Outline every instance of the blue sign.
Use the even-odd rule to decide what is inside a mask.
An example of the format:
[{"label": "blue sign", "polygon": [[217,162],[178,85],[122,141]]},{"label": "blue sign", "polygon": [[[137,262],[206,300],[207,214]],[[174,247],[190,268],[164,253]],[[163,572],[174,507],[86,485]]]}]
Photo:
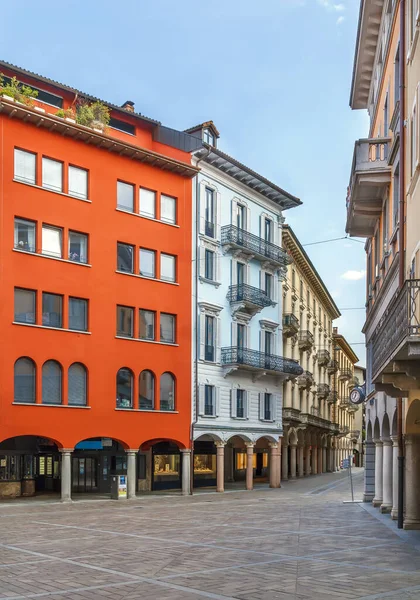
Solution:
[{"label": "blue sign", "polygon": [[87,440],[80,442],[75,446],[75,450],[102,450],[103,448],[102,444],[102,440]]}]

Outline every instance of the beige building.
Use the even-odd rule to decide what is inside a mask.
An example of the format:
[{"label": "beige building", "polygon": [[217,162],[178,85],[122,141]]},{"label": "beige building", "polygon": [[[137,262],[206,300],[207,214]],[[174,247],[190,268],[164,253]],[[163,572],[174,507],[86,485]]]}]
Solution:
[{"label": "beige building", "polygon": [[354,449],[350,433],[354,431],[354,409],[349,400],[349,391],[354,381],[354,364],[359,360],[346,341],[332,325],[333,320],[340,316],[340,312],[315,268],[290,226],[283,225],[283,246],[294,261],[288,268],[287,276],[283,283],[283,352],[285,357],[299,361],[305,372],[293,381],[285,381],[283,389],[283,423],[282,480],[340,469],[341,461]]}]

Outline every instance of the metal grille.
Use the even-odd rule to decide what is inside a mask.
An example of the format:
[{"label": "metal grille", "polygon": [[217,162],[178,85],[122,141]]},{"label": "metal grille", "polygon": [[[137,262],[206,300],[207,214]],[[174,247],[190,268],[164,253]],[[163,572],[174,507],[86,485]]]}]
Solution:
[{"label": "metal grille", "polygon": [[276,262],[282,266],[286,266],[292,262],[291,257],[280,247],[255,235],[248,232],[233,225],[223,226],[221,230],[221,240],[222,244],[227,244],[232,243],[245,248]]},{"label": "metal grille", "polygon": [[267,307],[275,304],[267,295],[264,291],[258,288],[251,286],[247,284],[241,284],[237,285],[230,286],[228,291],[227,298],[230,302],[246,301],[261,307]]},{"label": "metal grille", "polygon": [[280,373],[286,373],[298,376],[304,371],[297,361],[279,356],[264,353],[246,348],[240,348],[236,346],[226,347],[221,349],[221,362],[225,365],[229,365],[240,364],[264,370],[276,371]]}]

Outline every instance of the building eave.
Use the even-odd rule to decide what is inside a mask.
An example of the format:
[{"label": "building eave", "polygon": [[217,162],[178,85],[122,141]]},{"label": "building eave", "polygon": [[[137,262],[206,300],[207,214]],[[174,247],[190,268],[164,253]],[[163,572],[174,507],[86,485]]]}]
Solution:
[{"label": "building eave", "polygon": [[358,356],[355,353],[343,335],[339,334],[333,334],[333,338],[340,346],[342,350],[355,365],[359,360]]}]

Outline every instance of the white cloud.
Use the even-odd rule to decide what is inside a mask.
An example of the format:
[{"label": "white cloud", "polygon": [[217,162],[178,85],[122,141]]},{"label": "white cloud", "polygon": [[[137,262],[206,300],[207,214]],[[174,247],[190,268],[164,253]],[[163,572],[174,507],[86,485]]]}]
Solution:
[{"label": "white cloud", "polygon": [[336,22],[337,27],[338,26],[342,24],[344,22],[345,18],[344,16],[340,16],[340,18],[339,16]]},{"label": "white cloud", "polygon": [[355,271],[357,270],[349,270],[347,271],[341,275],[341,278],[347,280],[352,281],[356,281],[360,280],[364,278],[366,274],[366,270]]},{"label": "white cloud", "polygon": [[319,4],[328,11],[331,12],[342,12],[346,10],[345,4],[341,3],[336,3],[332,0],[318,0],[318,4]]}]

